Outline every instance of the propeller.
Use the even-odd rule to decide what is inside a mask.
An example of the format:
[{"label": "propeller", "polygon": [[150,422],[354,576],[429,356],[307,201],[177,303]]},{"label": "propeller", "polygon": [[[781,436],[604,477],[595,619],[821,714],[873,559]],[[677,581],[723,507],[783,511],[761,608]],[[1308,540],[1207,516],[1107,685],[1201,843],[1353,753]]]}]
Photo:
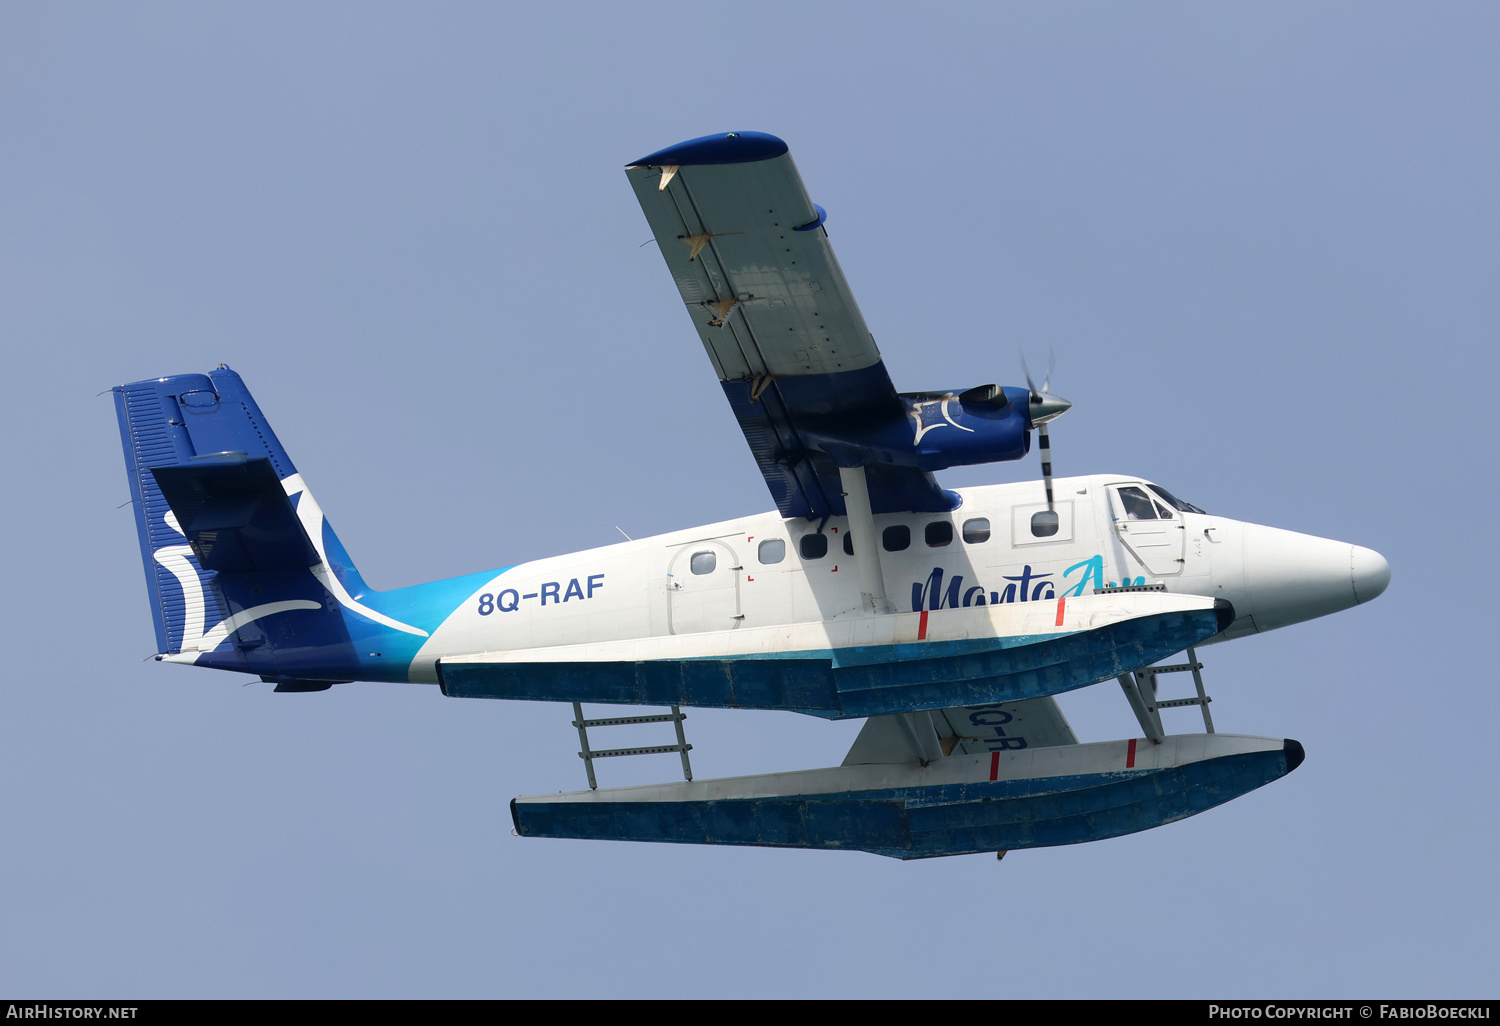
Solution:
[{"label": "propeller", "polygon": [[1060,519],[1055,510],[1048,424],[1071,408],[1071,403],[1049,393],[1050,378],[1055,366],[1055,354],[1049,353],[1047,373],[1041,388],[1037,388],[1023,354],[1022,363],[1029,389],[1028,416],[1030,424],[1037,428],[1047,509],[1033,515],[1031,525],[1032,534],[1037,537],[1051,537],[1059,531]]}]

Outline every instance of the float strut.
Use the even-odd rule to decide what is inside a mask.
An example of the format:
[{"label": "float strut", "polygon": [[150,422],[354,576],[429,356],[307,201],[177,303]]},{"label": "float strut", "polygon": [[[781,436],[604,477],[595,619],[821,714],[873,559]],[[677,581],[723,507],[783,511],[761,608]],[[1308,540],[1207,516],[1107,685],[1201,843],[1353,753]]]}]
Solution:
[{"label": "float strut", "polygon": [[1148,692],[1154,683],[1153,675],[1147,674],[1126,673],[1119,676],[1118,680],[1131,707],[1136,716],[1145,736],[1153,744],[1161,744],[1165,736],[1155,699],[1154,691]]}]

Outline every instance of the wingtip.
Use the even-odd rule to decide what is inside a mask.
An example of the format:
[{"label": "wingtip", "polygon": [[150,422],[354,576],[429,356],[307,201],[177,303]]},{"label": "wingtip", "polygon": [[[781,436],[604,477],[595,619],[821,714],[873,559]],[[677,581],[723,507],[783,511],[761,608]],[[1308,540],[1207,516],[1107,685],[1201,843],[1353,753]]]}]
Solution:
[{"label": "wingtip", "polygon": [[758,132],[726,132],[692,139],[664,148],[628,164],[627,168],[745,163],[771,159],[789,152],[789,146],[777,136]]}]

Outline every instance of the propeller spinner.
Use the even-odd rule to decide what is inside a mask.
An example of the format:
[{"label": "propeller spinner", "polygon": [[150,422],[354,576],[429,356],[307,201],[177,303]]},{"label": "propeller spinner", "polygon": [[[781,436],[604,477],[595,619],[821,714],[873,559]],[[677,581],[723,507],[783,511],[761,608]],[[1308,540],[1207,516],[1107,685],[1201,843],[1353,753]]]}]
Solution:
[{"label": "propeller spinner", "polygon": [[1023,355],[1022,363],[1029,389],[1028,416],[1031,425],[1037,428],[1047,509],[1032,515],[1031,529],[1034,537],[1050,537],[1058,533],[1060,521],[1054,507],[1050,442],[1047,425],[1071,408],[1071,403],[1048,392],[1050,377],[1055,365],[1055,356],[1049,355],[1048,371],[1041,388],[1037,389]]}]

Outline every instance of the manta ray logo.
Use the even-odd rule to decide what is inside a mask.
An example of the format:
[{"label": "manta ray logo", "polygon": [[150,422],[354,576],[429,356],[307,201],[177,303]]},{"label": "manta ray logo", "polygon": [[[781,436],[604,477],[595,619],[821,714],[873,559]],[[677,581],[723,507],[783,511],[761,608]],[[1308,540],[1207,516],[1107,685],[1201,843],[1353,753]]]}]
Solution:
[{"label": "manta ray logo", "polygon": [[386,627],[421,637],[429,637],[429,632],[397,620],[373,609],[354,599],[329,566],[324,538],[325,516],[299,474],[293,474],[281,482],[289,498],[296,498],[296,514],[319,557],[319,563],[311,568],[312,572],[340,605]]},{"label": "manta ray logo", "polygon": [[[182,543],[163,546],[153,552],[154,560],[174,576],[182,591],[183,601],[180,623],[175,613],[166,614],[168,637],[180,629],[181,639],[176,652],[165,657],[173,661],[192,662],[219,647],[237,629],[264,617],[293,610],[317,610],[325,604],[305,598],[266,602],[232,614],[211,627],[207,624],[210,602],[205,577],[194,559],[193,550],[174,513],[168,510],[163,519],[165,526],[182,539]],[[365,618],[395,630],[425,638],[428,632],[385,615],[355,599],[329,565],[324,534],[326,524],[324,514],[299,475],[291,475],[281,482],[289,498],[295,501],[296,514],[319,559],[308,570],[339,605]]]},{"label": "manta ray logo", "polygon": [[[955,397],[950,394],[941,399],[912,403],[910,413],[915,425],[913,445],[919,446],[924,436],[931,431],[942,427],[951,426],[967,432],[974,433],[974,429],[960,424],[953,419],[948,406]],[[932,423],[924,423],[925,407],[935,406],[942,419]]]},{"label": "manta ray logo", "polygon": [[168,618],[168,629],[179,625],[182,634],[177,653],[190,661],[217,648],[237,629],[262,617],[289,610],[322,608],[319,603],[308,600],[289,600],[262,604],[231,615],[212,627],[205,629],[207,605],[203,581],[192,557],[193,551],[173,512],[169,511],[164,515],[164,524],[183,539],[183,543],[159,548],[153,554],[156,561],[174,576],[182,590],[183,602],[182,624],[174,626]]}]

